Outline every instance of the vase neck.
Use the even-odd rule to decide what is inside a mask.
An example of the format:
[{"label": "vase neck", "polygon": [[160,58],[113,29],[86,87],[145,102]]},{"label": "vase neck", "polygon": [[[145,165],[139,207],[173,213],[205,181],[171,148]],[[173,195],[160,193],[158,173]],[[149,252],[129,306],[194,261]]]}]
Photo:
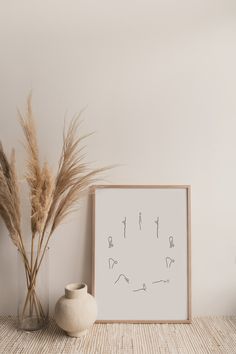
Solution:
[{"label": "vase neck", "polygon": [[87,294],[87,285],[84,283],[71,283],[73,284],[68,284],[65,288],[65,294],[66,298],[72,299],[80,297],[86,294]]}]

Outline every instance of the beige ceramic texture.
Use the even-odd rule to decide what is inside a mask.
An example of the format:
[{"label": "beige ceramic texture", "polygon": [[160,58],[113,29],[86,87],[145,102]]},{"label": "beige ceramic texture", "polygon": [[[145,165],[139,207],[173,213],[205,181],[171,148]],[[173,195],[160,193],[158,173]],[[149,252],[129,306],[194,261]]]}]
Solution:
[{"label": "beige ceramic texture", "polygon": [[80,337],[86,334],[88,329],[93,325],[96,319],[97,315],[97,305],[94,297],[87,292],[87,285],[83,283],[73,283],[66,286],[65,291],[65,295],[63,296],[57,301],[55,309],[55,320],[58,326],[66,332],[68,336],[75,337]]}]

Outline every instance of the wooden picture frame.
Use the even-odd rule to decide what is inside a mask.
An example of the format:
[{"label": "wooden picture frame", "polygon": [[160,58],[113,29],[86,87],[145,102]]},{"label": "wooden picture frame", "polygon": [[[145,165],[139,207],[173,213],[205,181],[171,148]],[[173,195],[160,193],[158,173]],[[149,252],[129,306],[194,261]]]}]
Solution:
[{"label": "wooden picture frame", "polygon": [[92,187],[93,203],[93,222],[92,293],[98,302],[98,323],[118,322],[139,323],[191,323],[191,226],[190,199],[191,187],[187,185],[97,185]]}]

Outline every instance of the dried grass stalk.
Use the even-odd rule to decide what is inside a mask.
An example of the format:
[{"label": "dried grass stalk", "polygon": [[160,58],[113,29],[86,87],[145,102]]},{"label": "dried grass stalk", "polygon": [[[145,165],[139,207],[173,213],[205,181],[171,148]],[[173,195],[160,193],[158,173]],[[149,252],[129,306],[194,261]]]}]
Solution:
[{"label": "dried grass stalk", "polygon": [[[28,292],[25,302],[24,312],[29,304],[31,313],[35,309],[37,315],[43,315],[40,302],[35,292],[37,275],[44,257],[47,246],[52,235],[55,230],[64,220],[70,213],[76,209],[77,203],[80,198],[88,188],[92,184],[96,181],[99,174],[109,168],[103,168],[91,170],[86,162],[84,162],[85,155],[82,143],[90,134],[80,137],[77,136],[77,132],[80,122],[80,115],[74,118],[69,125],[68,130],[64,129],[63,136],[63,146],[56,175],[54,177],[46,161],[41,167],[36,131],[32,109],[32,98],[30,93],[27,102],[27,108],[24,116],[18,111],[21,126],[25,137],[25,147],[27,154],[27,168],[26,179],[28,183],[30,191],[31,213],[31,228],[32,232],[31,243],[31,252],[30,259],[27,258],[24,245],[24,241],[21,234],[20,196],[19,187],[15,166],[15,153],[13,149],[9,163],[1,143],[0,146],[0,214],[4,221],[14,244],[18,247],[23,259],[26,273]],[[37,251],[35,260],[33,256],[36,244]]]},{"label": "dried grass stalk", "polygon": [[33,238],[40,227],[38,223],[40,218],[37,213],[40,213],[37,202],[38,202],[38,195],[40,191],[42,182],[41,181],[41,173],[39,153],[38,147],[36,130],[33,117],[32,108],[32,97],[30,93],[27,102],[27,108],[26,113],[24,118],[18,110],[18,112],[21,126],[23,130],[25,137],[25,146],[28,158],[27,159],[27,170],[26,179],[28,183],[30,188],[31,198],[31,226]]},{"label": "dried grass stalk", "polygon": [[48,213],[50,207],[52,202],[54,186],[54,180],[51,172],[46,162],[45,163],[42,169],[40,179],[38,183],[37,187],[31,197],[32,212],[34,212],[31,217],[32,219],[32,225],[34,225],[34,231],[41,234],[44,228]]},{"label": "dried grass stalk", "polygon": [[0,214],[8,230],[14,244],[20,249],[20,237],[21,233],[20,220],[20,201],[18,183],[15,169],[14,150],[12,153],[12,159],[10,164],[8,160],[4,151],[1,142],[0,145]]}]

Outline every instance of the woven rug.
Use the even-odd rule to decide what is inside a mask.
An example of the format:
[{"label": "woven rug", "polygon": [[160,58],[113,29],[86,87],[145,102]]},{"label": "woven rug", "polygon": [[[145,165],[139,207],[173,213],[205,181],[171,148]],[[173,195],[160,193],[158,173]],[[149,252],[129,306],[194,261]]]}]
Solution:
[{"label": "woven rug", "polygon": [[191,324],[101,324],[94,325],[87,335],[80,339],[67,337],[58,327],[52,319],[47,329],[35,332],[27,332],[17,331],[16,326],[16,319],[8,317],[2,317],[0,320],[0,353],[3,354],[19,353],[24,354],[58,354],[62,353],[91,354],[139,354],[176,353],[185,354],[198,353],[196,354],[208,353],[236,354],[236,317],[213,317],[195,318]]}]

